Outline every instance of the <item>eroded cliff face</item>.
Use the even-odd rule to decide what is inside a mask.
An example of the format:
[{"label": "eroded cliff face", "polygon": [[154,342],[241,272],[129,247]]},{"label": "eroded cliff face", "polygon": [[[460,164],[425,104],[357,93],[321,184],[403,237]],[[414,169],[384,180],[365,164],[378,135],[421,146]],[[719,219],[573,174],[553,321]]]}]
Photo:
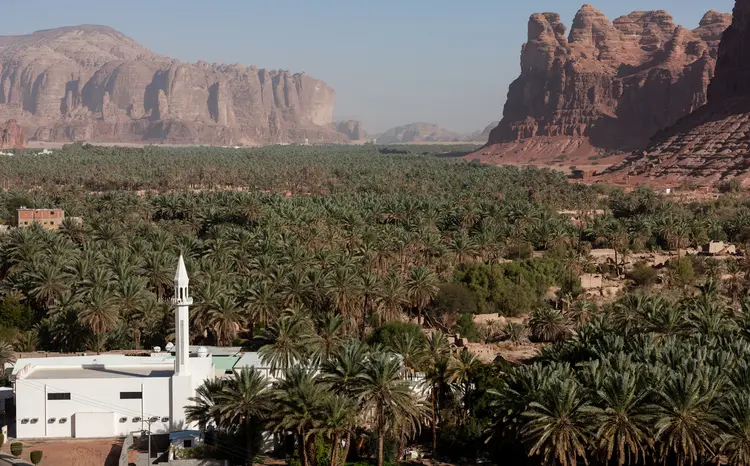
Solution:
[{"label": "eroded cliff face", "polygon": [[747,177],[750,169],[750,71],[750,0],[736,0],[731,26],[724,32],[718,51],[718,59],[714,77],[708,89],[708,104],[655,136],[646,150],[635,153],[622,164],[607,171],[610,175],[628,175],[677,180],[686,179],[705,184],[711,184],[724,178],[739,176]]},{"label": "eroded cliff face", "polygon": [[27,141],[23,128],[21,128],[15,120],[8,120],[4,125],[0,125],[0,149],[9,149],[11,148],[16,149],[25,148]]},{"label": "eroded cliff face", "polygon": [[731,16],[711,11],[704,16],[698,28],[691,30],[675,25],[671,16],[663,11],[634,12],[610,22],[599,10],[585,4],[578,12],[568,35],[558,13],[546,13],[531,15],[528,28],[528,41],[523,47],[521,57],[521,75],[510,87],[502,121],[490,136],[488,151],[502,152],[504,143],[513,146],[526,145],[531,157],[536,146],[559,145],[561,155],[570,147],[591,147],[591,151],[629,151],[643,146],[655,132],[670,125],[706,103],[708,84],[713,76],[721,33],[729,24]]},{"label": "eroded cliff face", "polygon": [[349,120],[345,121],[338,121],[333,123],[333,127],[336,131],[345,135],[351,141],[357,141],[359,142],[366,141],[368,137],[367,133],[362,122],[357,120]]},{"label": "eroded cliff face", "polygon": [[293,74],[287,71],[271,71],[238,65],[221,65],[205,63],[189,64],[155,54],[112,28],[100,26],[76,26],[36,32],[27,36],[0,36],[0,117],[15,118],[24,126],[33,130],[34,139],[46,141],[86,140],[91,141],[137,141],[144,140],[178,143],[237,144],[301,141],[307,137],[312,141],[343,142],[346,138],[330,128],[335,96],[333,90],[323,82],[304,74]]}]

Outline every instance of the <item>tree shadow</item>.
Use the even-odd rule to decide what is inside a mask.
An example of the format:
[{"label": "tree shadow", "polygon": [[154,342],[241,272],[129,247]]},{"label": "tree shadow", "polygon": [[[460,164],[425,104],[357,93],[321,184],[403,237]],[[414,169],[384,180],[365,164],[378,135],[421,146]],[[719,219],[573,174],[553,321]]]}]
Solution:
[{"label": "tree shadow", "polygon": [[122,442],[116,442],[111,445],[111,448],[105,460],[104,466],[119,466],[119,458],[122,450],[122,446],[123,446]]}]

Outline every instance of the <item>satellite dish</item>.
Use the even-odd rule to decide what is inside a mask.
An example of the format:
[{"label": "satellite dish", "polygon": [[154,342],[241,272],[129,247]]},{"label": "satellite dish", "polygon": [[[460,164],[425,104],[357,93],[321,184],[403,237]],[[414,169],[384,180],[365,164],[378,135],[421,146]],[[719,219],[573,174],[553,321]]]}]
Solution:
[{"label": "satellite dish", "polygon": [[201,347],[198,348],[197,353],[200,358],[204,358],[207,357],[208,353],[208,351],[206,347],[201,346]]}]

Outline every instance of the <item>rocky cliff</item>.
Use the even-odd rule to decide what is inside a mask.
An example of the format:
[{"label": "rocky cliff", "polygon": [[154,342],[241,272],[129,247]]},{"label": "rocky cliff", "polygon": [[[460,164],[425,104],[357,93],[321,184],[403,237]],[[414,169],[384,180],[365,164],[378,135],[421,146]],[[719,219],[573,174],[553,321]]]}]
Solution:
[{"label": "rocky cliff", "polygon": [[15,118],[39,141],[81,140],[119,142],[147,141],[172,143],[247,144],[309,140],[339,142],[345,141],[346,137],[331,128],[335,92],[323,82],[307,75],[238,65],[221,65],[202,62],[190,64],[156,54],[110,27],[85,25],[41,31],[21,36],[0,36],[0,118]]},{"label": "rocky cliff", "polygon": [[376,136],[377,144],[384,144],[413,143],[434,142],[459,142],[465,140],[465,137],[457,133],[442,128],[437,125],[429,123],[412,123],[410,124],[392,128],[383,133]]},{"label": "rocky cliff", "polygon": [[27,141],[23,128],[19,126],[15,120],[8,120],[4,125],[0,125],[0,149],[19,148],[25,148]]},{"label": "rocky cliff", "polygon": [[364,129],[363,122],[356,120],[350,120],[346,121],[338,121],[333,123],[334,130],[345,135],[349,141],[366,141],[368,137],[367,133]]},{"label": "rocky cliff", "polygon": [[633,150],[642,147],[655,132],[670,125],[706,103],[708,85],[713,75],[721,34],[730,22],[730,16],[712,11],[706,14],[694,31],[675,25],[671,16],[663,11],[638,11],[611,21],[590,5],[585,5],[577,12],[568,35],[558,13],[532,14],[528,28],[528,40],[521,51],[521,76],[511,84],[502,122],[491,134],[485,153],[502,153],[508,147],[526,150],[531,155],[541,148],[554,155],[583,150],[593,152]]},{"label": "rocky cliff", "polygon": [[748,175],[750,165],[750,0],[736,0],[732,23],[724,34],[719,47],[715,75],[708,89],[708,104],[680,121],[672,127],[657,134],[645,151],[635,153],[621,165],[612,168],[608,173],[678,180],[687,178],[700,183],[710,184],[723,178]]}]

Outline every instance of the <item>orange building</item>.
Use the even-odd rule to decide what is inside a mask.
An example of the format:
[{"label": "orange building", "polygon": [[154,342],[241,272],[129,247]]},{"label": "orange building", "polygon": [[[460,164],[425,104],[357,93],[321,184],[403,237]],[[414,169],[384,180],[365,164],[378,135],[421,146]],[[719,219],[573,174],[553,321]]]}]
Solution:
[{"label": "orange building", "polygon": [[17,210],[17,224],[19,228],[25,228],[37,223],[45,229],[55,230],[59,229],[62,222],[65,217],[64,211],[61,209],[29,209],[22,207]]}]

